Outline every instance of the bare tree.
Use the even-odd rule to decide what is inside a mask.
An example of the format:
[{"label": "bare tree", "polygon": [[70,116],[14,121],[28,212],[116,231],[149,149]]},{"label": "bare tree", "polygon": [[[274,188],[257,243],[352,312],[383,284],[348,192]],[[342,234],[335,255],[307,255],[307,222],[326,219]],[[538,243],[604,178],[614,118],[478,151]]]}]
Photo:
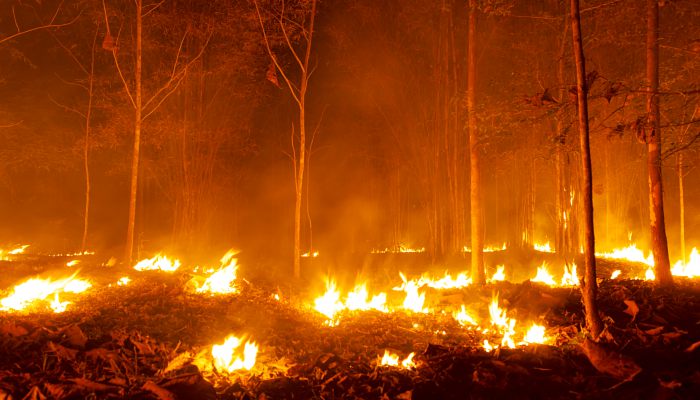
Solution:
[{"label": "bare tree", "polygon": [[293,24],[301,36],[303,45],[300,51],[295,48],[289,30],[290,23],[285,14],[285,4],[283,0],[275,21],[279,26],[287,50],[292,56],[299,71],[299,75],[295,83],[290,71],[284,68],[273,51],[258,1],[254,0],[256,12],[268,54],[275,68],[281,75],[297,105],[298,113],[298,123],[299,135],[294,135],[296,130],[292,129],[292,155],[294,166],[295,194],[294,223],[294,239],[293,272],[295,278],[300,278],[301,274],[300,264],[301,260],[301,212],[303,196],[303,188],[307,147],[306,128],[306,98],[308,86],[312,71],[310,67],[310,60],[317,2],[316,0],[311,0],[311,6],[308,21],[304,21],[300,24]]},{"label": "bare tree", "polygon": [[586,75],[581,28],[579,5],[579,0],[571,0],[570,9],[574,54],[576,65],[578,120],[581,160],[583,206],[584,210],[584,244],[585,276],[581,287],[586,316],[586,323],[593,337],[597,338],[603,330],[603,324],[598,312],[596,296],[597,292],[593,207],[592,174],[589,135],[588,107]]},{"label": "bare tree", "polygon": [[656,282],[661,286],[673,286],[673,278],[671,273],[665,224],[663,200],[661,153],[661,135],[658,92],[659,86],[659,46],[658,42],[659,24],[659,11],[658,0],[647,0],[646,74],[647,83],[649,92],[647,96],[647,122],[649,132],[644,136],[647,144],[647,163],[648,169],[650,225],[652,250],[654,257]]},{"label": "bare tree", "polygon": [[91,118],[93,109],[95,74],[95,56],[97,41],[100,31],[100,26],[97,24],[91,47],[90,54],[89,65],[80,59],[70,47],[66,45],[54,35],[54,37],[58,43],[75,63],[84,75],[87,82],[79,82],[73,83],[84,89],[86,94],[86,103],[84,111],[60,105],[62,107],[79,115],[84,121],[83,152],[83,166],[85,182],[85,191],[83,221],[83,230],[81,242],[81,251],[86,251],[89,225],[91,187],[89,161],[89,157],[91,142]]},{"label": "bare tree", "polygon": [[152,95],[144,100],[142,73],[143,65],[143,17],[155,11],[163,2],[155,3],[144,8],[141,0],[135,0],[135,15],[134,62],[133,69],[134,77],[133,86],[128,84],[121,67],[118,55],[119,45],[119,38],[112,37],[106,4],[103,0],[104,15],[107,28],[103,46],[106,50],[111,51],[117,71],[134,111],[134,137],[130,181],[129,211],[128,216],[124,261],[130,264],[133,256],[139,169],[142,124],[144,120],[154,113],[170,94],[175,92],[187,73],[188,67],[199,59],[207,45],[208,39],[202,46],[201,50],[193,58],[186,62],[181,59],[182,46],[188,34],[187,29],[184,33],[175,56],[171,70],[161,85],[156,89]]}]

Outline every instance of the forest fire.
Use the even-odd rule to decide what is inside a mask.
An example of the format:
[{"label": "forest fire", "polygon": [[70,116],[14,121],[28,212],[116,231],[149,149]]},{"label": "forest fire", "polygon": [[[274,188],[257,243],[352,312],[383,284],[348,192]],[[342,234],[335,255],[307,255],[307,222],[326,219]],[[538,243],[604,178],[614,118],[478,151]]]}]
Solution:
[{"label": "forest fire", "polygon": [[18,246],[8,250],[4,249],[0,249],[0,260],[7,261],[9,261],[13,258],[10,256],[13,256],[24,253],[25,251],[29,246],[30,245],[21,245],[19,246]]},{"label": "forest fire", "polygon": [[5,0],[0,8],[0,215],[0,399],[142,399],[146,400],[321,399],[355,400],[508,399],[697,399],[700,392],[700,19],[700,0],[580,0],[558,1],[472,0],[253,0],[123,1]]},{"label": "forest fire", "polygon": [[401,360],[399,355],[392,353],[386,350],[383,356],[379,357],[379,362],[377,363],[381,366],[385,366],[400,367],[404,369],[411,369],[417,367],[413,359],[416,353],[410,353],[405,359]]},{"label": "forest fire", "polygon": [[172,260],[164,255],[159,254],[149,259],[144,259],[137,263],[133,268],[138,271],[156,271],[173,272],[179,269],[180,265],[180,261],[176,259]]},{"label": "forest fire", "polygon": [[258,347],[254,342],[244,341],[234,335],[229,335],[222,344],[216,344],[211,347],[211,355],[213,358],[213,363],[216,369],[221,372],[232,373],[239,370],[251,370],[255,365],[258,351]]},{"label": "forest fire", "polygon": [[90,288],[92,284],[85,280],[76,278],[77,273],[68,277],[54,280],[49,278],[44,279],[40,278],[32,278],[15,286],[10,295],[0,300],[0,310],[7,311],[23,311],[35,306],[50,297],[53,297],[50,307],[56,312],[64,312],[68,303],[59,301],[59,293],[71,293],[75,294],[84,292]]}]

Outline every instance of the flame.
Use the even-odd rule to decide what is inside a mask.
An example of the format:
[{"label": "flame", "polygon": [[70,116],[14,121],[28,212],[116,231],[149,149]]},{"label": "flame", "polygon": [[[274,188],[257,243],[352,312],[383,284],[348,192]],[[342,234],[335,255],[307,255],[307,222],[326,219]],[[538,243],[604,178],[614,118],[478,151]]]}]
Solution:
[{"label": "flame", "polygon": [[322,296],[315,299],[315,310],[325,315],[328,319],[326,325],[334,326],[338,324],[337,314],[346,309],[353,311],[359,311],[376,310],[382,312],[388,312],[389,310],[386,304],[387,300],[387,293],[380,293],[371,297],[371,300],[365,283],[359,284],[348,294],[344,304],[341,298],[341,294],[337,289],[334,280],[327,280],[326,285],[326,293]]},{"label": "flame", "polygon": [[459,273],[454,279],[447,271],[442,278],[437,279],[432,277],[426,273],[422,274],[418,279],[407,280],[404,274],[399,272],[403,282],[401,286],[395,287],[392,289],[404,292],[406,287],[409,283],[419,288],[426,286],[431,288],[440,290],[445,289],[462,288],[471,285],[472,281],[466,272]]},{"label": "flame", "polygon": [[677,261],[672,268],[672,275],[677,276],[682,276],[692,278],[700,276],[700,255],[698,252],[697,248],[694,247],[691,252],[688,263],[685,263],[681,260]]},{"label": "flame", "polygon": [[545,335],[545,327],[534,323],[530,328],[525,335],[524,339],[524,343],[529,344],[527,343],[534,344],[542,344],[546,343],[547,339]]},{"label": "flame", "polygon": [[406,296],[403,303],[403,307],[408,310],[418,313],[425,313],[429,311],[424,308],[425,297],[425,293],[419,293],[419,284],[414,280],[407,281],[406,276],[402,273],[400,273],[403,283],[400,290],[403,290],[406,294]]},{"label": "flame", "polygon": [[577,274],[577,267],[575,263],[573,263],[570,269],[566,264],[564,267],[564,273],[561,280],[561,286],[579,286],[580,284],[579,278]]},{"label": "flame", "polygon": [[319,256],[319,252],[318,251],[314,251],[312,252],[308,252],[301,254],[301,257],[306,258],[315,258]]},{"label": "flame", "polygon": [[387,312],[389,311],[386,305],[387,296],[386,293],[381,293],[372,297],[372,299],[368,301],[369,295],[365,284],[361,284],[356,286],[353,291],[348,294],[345,305],[350,311],[363,310],[367,310],[374,309],[383,312]]},{"label": "flame", "polygon": [[550,286],[557,286],[552,276],[548,271],[546,263],[544,263],[538,268],[537,273],[535,277],[530,280],[533,282],[538,282],[543,283]]},{"label": "flame", "polygon": [[499,328],[503,336],[501,345],[510,348],[515,348],[515,344],[512,337],[515,332],[514,328],[515,326],[516,320],[507,317],[505,310],[500,309],[498,301],[498,294],[496,294],[492,297],[492,301],[489,306],[489,312],[491,319],[491,324]]},{"label": "flame", "polygon": [[176,258],[173,262],[165,255],[158,254],[152,258],[143,260],[137,263],[133,268],[138,271],[145,271],[156,270],[168,272],[172,272],[177,270],[180,266],[180,261]]},{"label": "flame", "polygon": [[539,252],[554,253],[554,252],[551,247],[550,242],[546,242],[544,243],[534,243],[534,250],[538,251]]},{"label": "flame", "polygon": [[12,294],[0,300],[0,310],[7,311],[17,311],[24,310],[36,301],[44,300],[54,293],[54,300],[51,306],[54,310],[59,309],[63,312],[68,302],[61,302],[58,298],[58,293],[62,291],[68,293],[80,293],[85,291],[92,286],[88,281],[74,278],[76,274],[71,275],[73,276],[57,280],[37,278],[32,278],[14,287]]},{"label": "flame", "polygon": [[217,370],[230,373],[240,369],[251,370],[255,364],[258,350],[258,346],[253,342],[246,341],[241,355],[240,348],[244,341],[233,335],[229,335],[221,345],[216,344],[212,346],[211,353],[214,361],[214,365]]},{"label": "flame", "polygon": [[655,280],[655,274],[653,269],[650,265],[645,272],[645,275],[644,280],[652,281]]},{"label": "flame", "polygon": [[453,317],[460,325],[465,326],[469,325],[470,326],[478,326],[478,324],[473,317],[472,317],[468,314],[464,305],[462,305],[460,311],[458,312],[453,313]]},{"label": "flame", "polygon": [[620,276],[621,272],[621,270],[614,270],[611,275],[610,279],[616,279]]},{"label": "flame", "polygon": [[80,260],[75,259],[66,263],[66,266],[71,267],[72,267],[80,263]]},{"label": "flame", "polygon": [[636,244],[631,244],[624,248],[614,249],[612,252],[596,253],[596,256],[604,258],[625,260],[635,262],[643,263],[649,266],[653,266],[654,264],[653,254],[649,253],[645,258],[644,252],[637,247]]},{"label": "flame", "polygon": [[[481,250],[486,253],[504,251],[508,248],[506,243],[502,243],[500,246],[496,245],[488,245]],[[463,246],[463,252],[467,253],[471,253],[471,248],[468,246]]]},{"label": "flame", "polygon": [[419,248],[414,248],[407,246],[403,244],[399,244],[399,245],[392,248],[379,249],[375,249],[370,252],[373,254],[398,253],[421,253],[425,252],[425,247]]},{"label": "flame", "polygon": [[487,339],[484,339],[483,343],[483,347],[486,352],[491,352],[494,348],[489,342]]},{"label": "flame", "polygon": [[24,253],[26,249],[30,246],[28,245],[21,245],[19,246],[9,250],[0,249],[0,260],[7,261],[11,259],[10,255],[16,255]]},{"label": "flame", "polygon": [[338,323],[335,318],[335,316],[346,307],[340,300],[340,293],[336,288],[335,281],[329,280],[325,283],[327,289],[324,295],[315,299],[315,310],[326,316],[328,319],[328,323],[332,326]]},{"label": "flame", "polygon": [[117,285],[120,286],[124,286],[128,285],[131,281],[131,280],[129,277],[125,276],[123,277],[122,277],[117,281]]},{"label": "flame", "polygon": [[[399,367],[399,355],[392,353],[387,350],[386,349],[384,355],[379,360],[379,365],[384,366],[392,366]],[[400,362],[401,367],[407,369],[415,368],[415,364],[413,360],[415,353],[411,352],[405,359]]]},{"label": "flame", "polygon": [[53,301],[50,303],[50,307],[53,311],[55,313],[61,313],[65,311],[67,307],[67,305],[71,303],[67,301],[63,302],[60,301],[58,292],[55,292],[55,296]]},{"label": "flame", "polygon": [[196,291],[198,293],[225,294],[236,293],[237,289],[234,284],[237,276],[237,259],[233,257],[239,252],[231,249],[220,259],[221,267],[220,269],[210,275]]},{"label": "flame", "polygon": [[504,270],[505,266],[503,265],[498,265],[496,271],[491,278],[491,281],[505,281],[505,277]]}]

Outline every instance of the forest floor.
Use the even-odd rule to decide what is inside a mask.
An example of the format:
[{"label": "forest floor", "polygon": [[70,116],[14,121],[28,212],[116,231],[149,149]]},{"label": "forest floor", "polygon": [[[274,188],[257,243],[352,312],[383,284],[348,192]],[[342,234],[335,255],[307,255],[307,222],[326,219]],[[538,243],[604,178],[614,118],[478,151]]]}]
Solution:
[{"label": "forest floor", "polygon": [[[554,288],[528,281],[521,283],[498,282],[482,287],[426,291],[430,313],[388,312],[375,311],[343,313],[338,326],[325,326],[325,317],[313,310],[313,299],[322,292],[249,280],[239,271],[238,293],[216,296],[192,293],[188,288],[192,273],[137,272],[91,265],[87,259],[79,275],[93,281],[92,289],[68,299],[73,302],[64,313],[54,313],[45,307],[21,312],[0,311],[0,399],[47,399],[120,398],[170,399],[445,399],[640,398],[700,398],[700,283],[678,278],[675,290],[662,290],[643,280],[600,280],[599,301],[607,328],[601,344],[589,342],[581,329],[583,317],[579,291],[575,288]],[[450,313],[463,304],[481,321],[488,321],[488,306],[496,292],[502,308],[523,327],[531,320],[545,325],[549,343],[485,351],[482,342],[499,343],[497,332],[466,328],[457,323]],[[195,360],[210,354],[212,344],[221,343],[230,333],[245,337],[259,345],[256,365],[249,371],[228,373],[202,367]],[[34,259],[1,262],[3,298],[16,283],[33,274],[70,274],[63,260]],[[415,367],[409,369],[377,365],[386,349],[404,357],[414,351]],[[600,260],[602,270],[640,267]],[[124,287],[114,284],[122,272],[134,280]],[[401,295],[389,293],[390,301]]]}]

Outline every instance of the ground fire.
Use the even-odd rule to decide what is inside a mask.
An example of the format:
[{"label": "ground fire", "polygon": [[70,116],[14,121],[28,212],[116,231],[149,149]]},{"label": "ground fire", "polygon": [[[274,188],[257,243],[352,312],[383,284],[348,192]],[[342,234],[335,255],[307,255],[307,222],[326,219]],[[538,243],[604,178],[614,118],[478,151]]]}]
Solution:
[{"label": "ground fire", "polygon": [[377,399],[699,399],[700,391],[700,145],[700,3],[696,0],[265,0],[43,1],[5,0],[0,2],[0,333],[0,400],[93,399]]}]

